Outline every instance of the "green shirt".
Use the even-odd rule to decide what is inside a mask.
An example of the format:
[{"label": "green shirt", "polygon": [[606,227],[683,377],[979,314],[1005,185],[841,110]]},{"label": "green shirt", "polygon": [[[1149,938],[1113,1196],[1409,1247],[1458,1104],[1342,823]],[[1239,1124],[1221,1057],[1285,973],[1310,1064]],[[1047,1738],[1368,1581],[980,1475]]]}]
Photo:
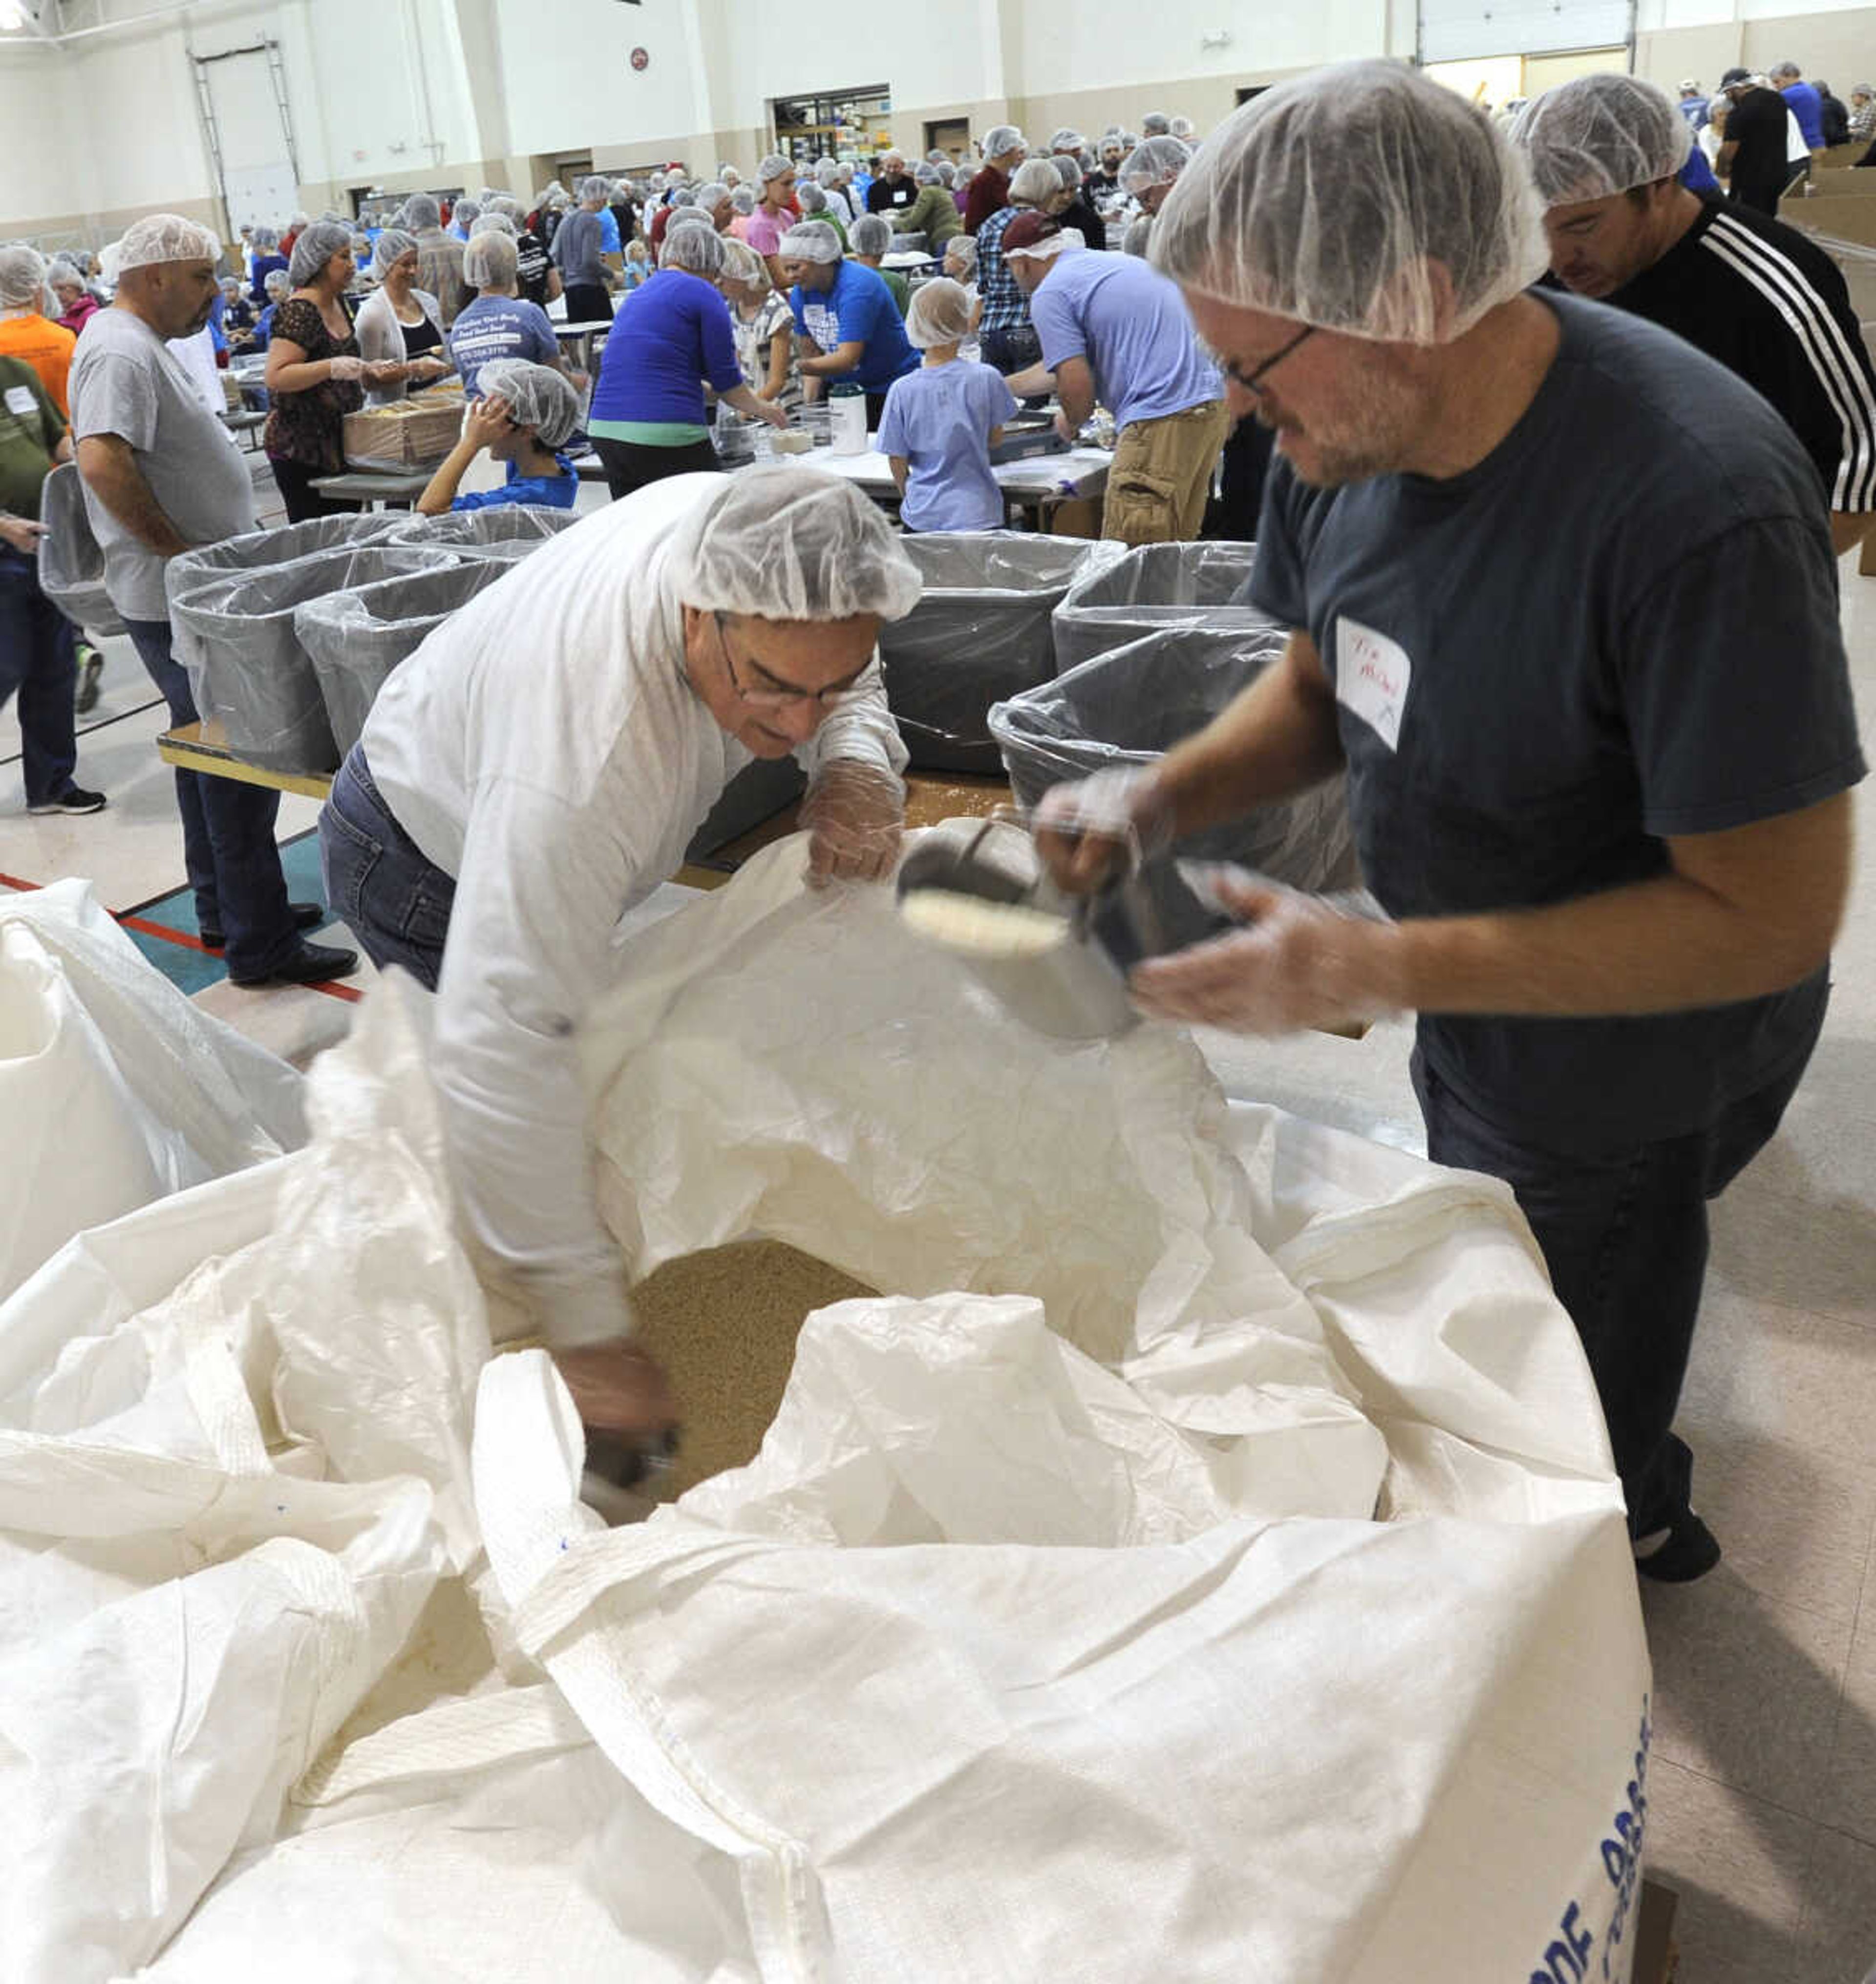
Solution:
[{"label": "green shirt", "polygon": [[877,271],[889,291],[902,319],[905,317],[909,306],[910,290],[906,277],[899,270],[881,267]]},{"label": "green shirt", "polygon": [[35,521],[39,518],[41,488],[52,465],[52,452],[67,431],[35,369],[22,360],[0,357],[0,510]]}]

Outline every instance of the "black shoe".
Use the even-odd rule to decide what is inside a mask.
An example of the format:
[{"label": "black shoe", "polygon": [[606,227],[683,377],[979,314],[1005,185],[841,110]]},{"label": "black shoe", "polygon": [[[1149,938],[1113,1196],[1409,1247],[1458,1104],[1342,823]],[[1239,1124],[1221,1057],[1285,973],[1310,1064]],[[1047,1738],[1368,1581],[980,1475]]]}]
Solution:
[{"label": "black shoe", "polygon": [[[303,931],[317,928],[330,920],[330,913],[323,905],[315,903],[289,903],[289,912],[295,929]],[[225,935],[218,927],[203,926],[198,931],[199,940],[209,949],[220,950],[224,947]]]},{"label": "black shoe", "polygon": [[34,816],[92,814],[104,809],[108,802],[104,793],[86,790],[75,785],[54,799],[28,805],[27,812]]},{"label": "black shoe", "polygon": [[358,953],[352,950],[302,942],[296,953],[266,974],[253,978],[231,978],[231,982],[244,990],[275,986],[316,984],[351,975],[358,968]]},{"label": "black shoe", "polygon": [[78,715],[89,714],[95,708],[100,696],[100,681],[104,660],[101,653],[89,642],[80,641],[75,648],[79,672],[75,708]]},{"label": "black shoe", "polygon": [[1694,1581],[1713,1570],[1720,1560],[1722,1551],[1718,1542],[1702,1519],[1689,1508],[1677,1516],[1665,1532],[1657,1532],[1663,1540],[1635,1558],[1636,1573],[1658,1582],[1676,1584]]}]

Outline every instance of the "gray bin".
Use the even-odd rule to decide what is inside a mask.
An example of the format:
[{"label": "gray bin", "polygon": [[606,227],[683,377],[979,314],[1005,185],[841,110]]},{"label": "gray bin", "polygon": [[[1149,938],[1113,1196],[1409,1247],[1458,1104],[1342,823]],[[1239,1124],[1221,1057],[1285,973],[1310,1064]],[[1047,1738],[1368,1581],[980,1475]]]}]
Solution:
[{"label": "gray bin", "polygon": [[[1018,803],[1027,813],[1051,786],[1114,766],[1151,766],[1175,744],[1201,729],[1282,655],[1286,636],[1268,626],[1234,632],[1187,627],[1151,634],[1087,662],[992,709],[989,719]],[[1306,793],[1183,840],[1176,851],[1184,856],[1234,862],[1301,890],[1318,891],[1355,886],[1358,874],[1343,779],[1340,776]]]},{"label": "gray bin", "polygon": [[1050,617],[1084,572],[1104,568],[1123,555],[1118,545],[1037,535],[990,532],[914,534],[902,546],[922,572],[925,588],[911,614],[883,628],[879,643],[888,698],[915,769],[996,774],[1000,758],[987,722],[990,705],[1055,675],[1057,663]]},{"label": "gray bin", "polygon": [[1236,599],[1250,576],[1255,551],[1252,543],[1218,541],[1142,545],[1079,575],[1054,615],[1054,629],[1057,669],[1063,674],[1100,654],[1171,628],[1202,626],[1221,632],[1256,632],[1272,625],[1267,615]]},{"label": "gray bin", "polygon": [[469,600],[505,576],[509,566],[501,560],[474,558],[308,600],[293,608],[294,635],[312,663],[337,752],[341,759],[357,740],[373,703],[392,671]]},{"label": "gray bin", "polygon": [[414,514],[397,518],[386,541],[397,544],[428,543],[460,549],[471,555],[491,551],[510,557],[532,551],[579,520],[572,510],[539,505],[499,504],[466,511],[451,512],[432,517]]},{"label": "gray bin", "polygon": [[96,638],[122,632],[124,626],[104,587],[104,554],[94,535],[85,505],[82,485],[76,464],[68,463],[54,467],[42,487],[40,520],[47,530],[37,545],[37,570],[40,588],[67,618]]},{"label": "gray bin", "polygon": [[[228,554],[253,540],[240,540],[179,556],[169,566],[168,592],[176,655],[187,670],[200,716],[221,725],[226,743],[236,754],[266,769],[315,774],[336,769],[340,758],[317,674],[295,628],[295,609],[310,600],[462,561],[444,547],[381,544],[327,550],[275,564],[243,566],[226,562]],[[325,518],[316,524],[359,521]]]}]

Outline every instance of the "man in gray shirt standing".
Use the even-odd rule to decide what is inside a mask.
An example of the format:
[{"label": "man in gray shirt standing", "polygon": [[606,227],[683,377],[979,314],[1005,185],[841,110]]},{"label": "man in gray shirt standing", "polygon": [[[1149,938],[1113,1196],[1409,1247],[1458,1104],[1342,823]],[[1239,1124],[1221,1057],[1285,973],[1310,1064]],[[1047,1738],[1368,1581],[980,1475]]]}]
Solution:
[{"label": "man in gray shirt standing", "polygon": [[603,278],[601,209],[608,202],[608,183],[595,175],[581,183],[579,208],[564,216],[554,236],[551,253],[562,276],[568,323],[611,320],[615,311]]},{"label": "man in gray shirt standing", "polygon": [[441,203],[431,194],[416,193],[407,199],[403,210],[403,224],[415,236],[419,256],[417,288],[437,297],[442,327],[447,330],[475,296],[464,272],[465,243],[442,229]]},{"label": "man in gray shirt standing", "polygon": [[[217,292],[216,240],[208,231],[180,216],[157,213],[132,224],[122,240],[116,301],[89,323],[69,375],[72,426],[89,519],[104,555],[106,589],[177,726],[199,720],[186,673],[174,656],[165,585],[167,561],[182,551],[258,528],[250,474],[232,437],[204,405],[165,343],[201,330]],[[289,903],[273,832],[280,794],[272,789],[178,769],[175,776],[187,870],[203,942],[225,951],[231,980],[240,986],[317,983],[356,970],[355,951],[308,943],[300,933],[325,919],[320,906]]]}]

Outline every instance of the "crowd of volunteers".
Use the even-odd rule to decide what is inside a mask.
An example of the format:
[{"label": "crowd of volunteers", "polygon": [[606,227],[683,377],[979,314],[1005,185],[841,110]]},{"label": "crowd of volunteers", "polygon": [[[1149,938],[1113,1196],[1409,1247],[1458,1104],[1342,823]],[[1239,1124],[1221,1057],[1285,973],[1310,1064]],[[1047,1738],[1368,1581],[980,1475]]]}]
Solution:
[{"label": "crowd of volunteers", "polygon": [[[1684,1580],[1717,1560],[1673,1420],[1703,1289],[1709,1204],[1774,1131],[1818,1040],[1851,864],[1850,791],[1864,774],[1839,625],[1837,564],[1876,518],[1876,377],[1836,264],[1776,210],[1831,143],[1876,142],[1876,97],[1858,85],[1845,106],[1791,65],[1670,93],[1627,75],[1590,75],[1493,114],[1397,62],[1340,64],[1269,88],[1205,137],[1168,116],[1132,130],[984,132],[975,170],[946,157],[798,159],[444,200],[420,193],[368,228],[329,214],[223,241],[176,215],[141,219],[96,260],[0,247],[0,692],[18,692],[28,807],[80,813],[105,803],[76,779],[75,632],[39,592],[33,556],[45,478],[74,461],[112,604],[177,722],[195,716],[164,597],[170,558],[256,528],[253,478],[183,356],[196,341],[265,354],[266,457],[290,520],[327,514],[347,415],[455,377],[467,402],[461,439],[417,501],[424,514],[509,502],[571,508],[588,444],[615,500],[476,596],[392,675],[336,779],[320,828],[330,903],[377,964],[400,965],[436,995],[435,1061],[466,1220],[489,1265],[534,1307],[590,1426],[655,1437],[678,1411],[656,1366],[633,1344],[624,1265],[594,1206],[578,1055],[582,1021],[607,987],[618,917],[665,880],[729,781],[755,758],[801,760],[809,880],[822,886],[884,880],[897,859],[906,762],[881,679],[879,632],[916,605],[921,579],[902,535],[1003,528],[992,450],[1027,403],[1074,442],[1104,414],[1114,430],[1101,532],[1130,545],[1255,537],[1248,602],[1288,632],[1284,660],[1164,759],[1054,788],[1033,823],[1056,880],[1081,892],[1191,835],[1343,773],[1372,916],[1240,875],[1214,884],[1234,929],[1135,970],[1135,1000],[1157,1017],[1263,1034],[1415,1014],[1412,1072],[1435,1159],[1496,1175],[1516,1191],[1600,1385],[1643,1571]],[[243,985],[329,979],[357,960],[304,936],[320,910],[287,900],[267,789],[177,773],[186,857],[202,923]],[[849,482],[793,462],[726,468],[725,432],[858,393],[898,493],[897,521]],[[563,342],[610,327],[591,378]],[[484,453],[507,479],[462,492]]]}]

